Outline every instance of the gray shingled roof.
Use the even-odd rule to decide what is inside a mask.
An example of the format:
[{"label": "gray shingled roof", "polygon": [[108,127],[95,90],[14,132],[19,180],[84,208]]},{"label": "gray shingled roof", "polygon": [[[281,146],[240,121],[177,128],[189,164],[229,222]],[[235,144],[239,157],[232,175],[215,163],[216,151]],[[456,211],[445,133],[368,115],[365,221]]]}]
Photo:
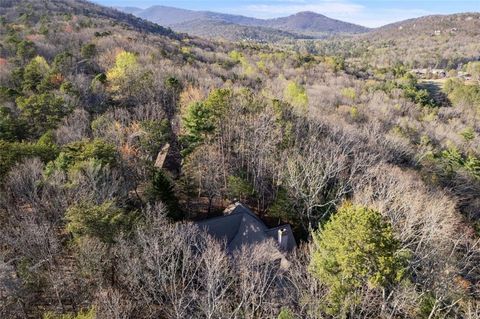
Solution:
[{"label": "gray shingled roof", "polygon": [[227,215],[206,220],[197,223],[198,227],[209,233],[213,237],[226,242],[227,250],[231,253],[244,245],[252,245],[260,243],[272,237],[276,242],[278,239],[278,230],[283,229],[287,229],[287,240],[285,250],[289,251],[295,248],[296,244],[290,225],[284,225],[274,228],[269,229],[257,216],[246,207],[241,204],[237,203],[234,209]]}]

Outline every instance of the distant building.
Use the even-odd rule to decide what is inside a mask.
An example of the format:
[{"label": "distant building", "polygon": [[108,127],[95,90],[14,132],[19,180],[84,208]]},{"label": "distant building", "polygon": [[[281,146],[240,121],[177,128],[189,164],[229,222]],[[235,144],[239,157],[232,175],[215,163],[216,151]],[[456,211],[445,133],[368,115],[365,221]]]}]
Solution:
[{"label": "distant building", "polygon": [[296,246],[296,242],[291,229],[290,225],[287,224],[273,228],[269,228],[249,209],[240,203],[236,203],[226,210],[224,216],[217,217],[205,220],[197,223],[200,229],[205,231],[215,238],[226,243],[226,248],[229,253],[232,253],[243,246],[250,245],[257,245],[272,238],[277,244],[278,249],[272,252],[272,256],[276,256],[282,259],[286,252],[292,251]]},{"label": "distant building", "polygon": [[412,73],[418,76],[426,76],[428,72],[428,69],[424,69],[426,68],[422,69],[412,69],[411,72]]},{"label": "distant building", "polygon": [[431,74],[433,74],[435,76],[443,78],[447,76],[447,73],[445,69],[433,69],[431,70]]},{"label": "distant building", "polygon": [[431,77],[440,78],[444,78],[448,75],[445,69],[431,69],[423,68],[421,69],[412,69],[411,72],[412,73],[421,78],[433,78]]},{"label": "distant building", "polygon": [[472,75],[467,72],[459,71],[458,74],[458,78],[468,81],[472,80]]}]

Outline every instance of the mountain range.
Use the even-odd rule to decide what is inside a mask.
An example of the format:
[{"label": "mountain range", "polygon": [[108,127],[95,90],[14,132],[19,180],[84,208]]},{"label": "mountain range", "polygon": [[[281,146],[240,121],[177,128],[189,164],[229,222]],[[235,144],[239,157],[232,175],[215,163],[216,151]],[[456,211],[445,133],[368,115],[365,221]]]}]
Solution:
[{"label": "mountain range", "polygon": [[212,38],[224,38],[230,40],[240,40],[275,41],[283,39],[322,38],[337,34],[355,34],[368,32],[368,28],[358,25],[333,19],[314,12],[300,12],[290,16],[272,19],[261,19],[229,14],[206,11],[196,11],[164,6],[153,6],[146,9],[134,7],[122,7],[116,8],[122,11],[164,26],[169,27],[175,31],[187,33],[198,36]]}]

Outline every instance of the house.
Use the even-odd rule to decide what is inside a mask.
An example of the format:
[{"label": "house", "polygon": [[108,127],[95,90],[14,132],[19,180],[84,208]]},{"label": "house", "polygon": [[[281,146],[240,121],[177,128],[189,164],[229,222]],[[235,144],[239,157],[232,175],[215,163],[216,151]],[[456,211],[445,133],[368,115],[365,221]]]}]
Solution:
[{"label": "house", "polygon": [[446,70],[442,69],[431,69],[424,68],[422,69],[412,69],[411,72],[415,75],[420,78],[444,78],[448,75],[447,74]]},{"label": "house", "polygon": [[442,69],[431,69],[430,72],[432,75],[443,78],[447,76],[447,74],[446,70]]},{"label": "house", "polygon": [[412,73],[417,76],[420,77],[425,77],[428,73],[428,69],[424,68],[423,69],[419,68],[421,69],[412,69],[411,72]]},{"label": "house", "polygon": [[472,75],[467,72],[459,71],[458,74],[458,78],[468,81],[470,81],[472,79]]},{"label": "house", "polygon": [[200,229],[205,231],[218,240],[225,241],[227,250],[230,254],[246,245],[257,245],[272,238],[277,244],[278,249],[271,255],[283,256],[287,252],[291,251],[297,246],[291,228],[288,224],[272,228],[268,228],[252,211],[240,203],[236,203],[224,211],[224,216],[217,217],[205,220],[197,223]]}]

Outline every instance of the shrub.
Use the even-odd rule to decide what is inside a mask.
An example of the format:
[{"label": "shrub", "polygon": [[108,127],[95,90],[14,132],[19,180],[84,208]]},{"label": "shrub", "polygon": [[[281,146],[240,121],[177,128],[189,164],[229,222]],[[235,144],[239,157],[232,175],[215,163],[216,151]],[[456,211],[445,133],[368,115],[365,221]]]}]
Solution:
[{"label": "shrub", "polygon": [[295,319],[295,317],[293,313],[290,309],[286,308],[282,308],[278,316],[278,319]]},{"label": "shrub", "polygon": [[165,86],[170,89],[173,90],[180,90],[182,87],[181,81],[176,78],[172,76],[170,77],[168,77],[165,81]]},{"label": "shrub", "polygon": [[474,129],[472,127],[468,127],[459,134],[464,138],[465,141],[470,141],[474,139],[476,135]]},{"label": "shrub", "polygon": [[286,87],[284,93],[285,99],[294,106],[302,108],[306,108],[308,104],[308,96],[306,91],[304,87],[301,85],[294,82],[289,82]]},{"label": "shrub", "polygon": [[459,105],[463,105],[471,107],[480,107],[480,86],[477,85],[461,84],[455,87],[454,87],[452,91],[447,95],[452,102],[454,106]]},{"label": "shrub", "polygon": [[473,176],[477,178],[480,178],[480,159],[479,159],[473,155],[469,155],[466,159],[464,165],[465,170],[468,172]]},{"label": "shrub", "polygon": [[96,317],[96,312],[94,308],[93,307],[89,310],[81,311],[79,313],[75,314],[56,314],[52,312],[48,312],[43,315],[42,319],[95,319]]},{"label": "shrub", "polygon": [[30,62],[25,68],[23,78],[23,91],[37,91],[38,87],[43,80],[46,75],[50,72],[50,67],[45,59],[40,56],[38,56],[33,59]]},{"label": "shrub", "polygon": [[339,210],[323,228],[313,233],[315,246],[310,265],[310,272],[329,288],[327,299],[328,303],[327,311],[333,314],[341,312],[343,307],[357,304],[359,301],[355,295],[355,290],[367,285],[371,288],[387,288],[392,284],[399,282],[405,273],[405,259],[399,253],[399,243],[394,237],[391,225],[384,221],[380,213],[375,210],[349,204],[344,204]]},{"label": "shrub", "polygon": [[71,107],[61,98],[49,93],[44,93],[40,94],[36,94],[29,97],[20,97],[15,100],[21,112],[20,116],[22,120],[29,124],[29,134],[33,137],[39,137],[48,130],[56,128],[62,119],[71,112]]},{"label": "shrub", "polygon": [[213,132],[215,128],[214,118],[212,110],[203,102],[194,102],[187,107],[185,116],[183,118],[183,126],[185,130],[189,140],[193,142],[197,142],[202,140],[209,133]]},{"label": "shrub", "polygon": [[341,91],[342,96],[351,100],[355,100],[356,96],[356,92],[354,88],[343,88]]},{"label": "shrub", "polygon": [[14,140],[22,138],[21,137],[20,125],[17,120],[14,116],[9,108],[0,106],[0,140],[14,141]]},{"label": "shrub", "polygon": [[445,83],[443,87],[443,91],[447,94],[448,94],[452,93],[455,89],[463,84],[462,80],[458,78],[451,78],[453,79],[448,79]]},{"label": "shrub", "polygon": [[210,109],[210,110],[217,118],[217,119],[224,115],[227,110],[229,109],[231,101],[232,95],[232,91],[228,89],[216,89],[211,92],[205,101],[206,107]]},{"label": "shrub", "polygon": [[408,86],[410,87],[403,87],[404,91],[405,97],[409,99],[415,103],[428,107],[435,107],[437,106],[435,101],[431,98],[429,92],[425,89],[418,89],[416,86],[412,87]]},{"label": "shrub", "polygon": [[40,143],[32,143],[8,142],[0,140],[0,182],[3,178],[8,172],[14,164],[26,158],[39,157],[42,161],[47,162],[54,159],[58,153],[56,146]]},{"label": "shrub", "polygon": [[327,65],[332,71],[337,72],[343,70],[345,70],[345,61],[343,57],[335,56],[328,56],[324,58],[324,61]]},{"label": "shrub", "polygon": [[123,230],[127,229],[131,220],[127,214],[122,209],[117,207],[113,201],[107,201],[99,205],[89,202],[82,202],[69,207],[66,212],[65,217],[67,222],[66,229],[76,237],[90,236],[95,237],[106,243],[113,243],[115,236]]},{"label": "shrub", "polygon": [[231,199],[235,198],[239,200],[244,200],[250,197],[255,195],[255,191],[252,185],[244,178],[236,176],[228,176],[227,182],[228,192]]},{"label": "shrub", "polygon": [[72,168],[79,165],[84,162],[90,160],[95,160],[100,166],[111,165],[115,165],[116,159],[116,151],[115,146],[100,139],[94,139],[93,141],[85,140],[71,143],[64,146],[56,159],[48,164],[46,168],[47,175],[51,173],[55,170],[60,170],[67,171]]},{"label": "shrub", "polygon": [[194,147],[204,140],[209,134],[215,131],[226,112],[230,107],[232,96],[231,90],[227,89],[218,89],[212,91],[206,99],[202,102],[194,102],[186,107],[182,121],[184,132],[183,141],[185,145],[184,155],[190,153]]},{"label": "shrub", "polygon": [[92,43],[84,45],[81,49],[81,54],[84,59],[92,59],[97,53],[97,49],[95,44]]},{"label": "shrub", "polygon": [[458,149],[454,147],[451,147],[441,152],[441,159],[445,166],[449,171],[453,171],[460,167],[464,165],[464,160],[463,156]]},{"label": "shrub", "polygon": [[480,62],[476,61],[472,62],[469,62],[466,67],[466,71],[471,74],[474,79],[479,80],[480,80]]},{"label": "shrub", "polygon": [[293,203],[292,199],[288,196],[288,192],[284,188],[280,188],[276,195],[275,199],[268,209],[268,215],[272,217],[277,218],[283,221],[288,222],[294,225],[294,226],[298,226],[299,224],[298,216],[297,215],[292,204]]},{"label": "shrub", "polygon": [[123,51],[117,54],[114,67],[109,70],[106,75],[107,79],[111,84],[110,88],[112,92],[116,93],[120,93],[126,81],[129,74],[135,70],[138,66],[137,56],[134,53]]},{"label": "shrub", "polygon": [[17,58],[18,58],[23,61],[25,61],[34,57],[36,52],[36,48],[35,44],[31,41],[25,40],[21,40],[23,41],[18,42],[16,46],[16,52]]},{"label": "shrub", "polygon": [[175,195],[173,183],[163,170],[154,170],[152,176],[151,183],[147,191],[147,195],[150,202],[155,203],[153,202],[159,201],[163,202],[166,206],[168,211],[166,215],[174,220],[181,220],[184,216],[183,212],[179,208],[178,200]]}]

